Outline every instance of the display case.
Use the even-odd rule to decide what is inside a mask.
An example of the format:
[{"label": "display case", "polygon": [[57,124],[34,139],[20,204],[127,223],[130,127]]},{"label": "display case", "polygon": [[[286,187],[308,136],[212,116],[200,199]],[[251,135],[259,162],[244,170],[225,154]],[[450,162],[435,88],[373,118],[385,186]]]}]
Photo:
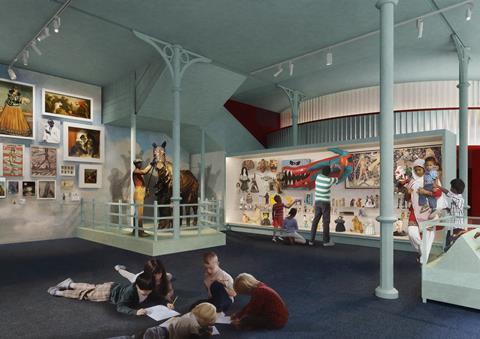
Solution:
[{"label": "display case", "polygon": [[[316,170],[324,164],[339,164],[346,151],[350,154],[353,167],[353,172],[345,182],[331,187],[331,216],[330,231],[335,241],[352,243],[348,238],[378,240],[380,233],[380,225],[377,219],[381,200],[379,187],[380,183],[380,166],[379,143],[377,137],[332,144],[325,144],[303,147],[262,150],[257,152],[230,155],[226,157],[226,181],[225,220],[228,227],[243,228],[254,232],[267,233],[272,231],[272,208],[275,196],[279,195],[285,205],[297,208],[298,212],[296,218],[301,231],[309,233],[314,215],[314,186]],[[405,134],[396,137],[393,169],[395,180],[391,185],[396,185],[399,180],[409,175],[413,162],[418,158],[434,157],[437,161],[441,182],[449,182],[455,175],[453,167],[447,165],[455,162],[455,135],[447,131],[435,131],[431,132]],[[395,189],[395,213],[398,219],[394,226],[394,235],[397,240],[407,240],[406,234],[408,221],[408,205],[401,190]],[[287,215],[288,209],[283,213]]]}]

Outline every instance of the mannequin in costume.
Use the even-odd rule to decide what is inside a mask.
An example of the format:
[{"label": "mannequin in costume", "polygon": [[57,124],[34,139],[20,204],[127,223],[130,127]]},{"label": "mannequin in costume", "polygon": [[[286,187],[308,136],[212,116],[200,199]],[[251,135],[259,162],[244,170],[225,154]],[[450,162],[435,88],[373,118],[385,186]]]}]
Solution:
[{"label": "mannequin in costume", "polygon": [[[143,229],[143,222],[142,218],[144,210],[144,200],[146,196],[146,187],[144,177],[152,168],[151,164],[146,167],[142,170],[142,165],[143,163],[141,159],[136,159],[133,163],[135,167],[132,173],[132,178],[134,186],[134,193],[133,200],[137,207],[137,215],[139,231],[139,236],[148,236]],[[135,230],[133,230],[131,235],[135,235]]]}]

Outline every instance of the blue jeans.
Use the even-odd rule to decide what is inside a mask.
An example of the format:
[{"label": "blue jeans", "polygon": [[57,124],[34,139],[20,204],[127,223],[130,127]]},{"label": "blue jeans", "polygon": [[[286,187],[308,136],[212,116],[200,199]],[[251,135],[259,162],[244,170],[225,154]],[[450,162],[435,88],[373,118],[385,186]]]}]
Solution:
[{"label": "blue jeans", "polygon": [[[436,209],[437,205],[437,201],[435,197],[431,196],[421,195],[419,195],[419,205],[422,206],[428,204],[431,209]],[[428,191],[432,192],[433,190],[433,184],[425,184],[423,188]]]},{"label": "blue jeans", "polygon": [[330,213],[331,205],[329,201],[321,201],[317,200],[315,203],[315,215],[312,223],[311,234],[311,242],[315,241],[319,221],[323,217],[322,223],[323,225],[323,243],[327,243],[330,242]]},{"label": "blue jeans", "polygon": [[213,304],[216,308],[218,312],[223,312],[227,311],[232,304],[233,303],[231,299],[225,289],[224,285],[217,281],[216,281],[211,284],[210,289],[211,298],[207,299],[200,300],[194,303],[190,308],[191,311],[195,306],[201,303],[206,302]]}]

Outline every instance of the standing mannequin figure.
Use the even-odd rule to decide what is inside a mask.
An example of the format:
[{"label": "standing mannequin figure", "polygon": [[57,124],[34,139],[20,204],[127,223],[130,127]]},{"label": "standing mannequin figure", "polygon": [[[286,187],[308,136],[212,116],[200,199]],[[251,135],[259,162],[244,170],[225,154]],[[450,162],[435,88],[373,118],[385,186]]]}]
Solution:
[{"label": "standing mannequin figure", "polygon": [[[146,196],[146,187],[144,177],[151,169],[153,166],[149,165],[143,169],[142,168],[143,161],[140,159],[136,159],[133,163],[135,167],[132,173],[132,178],[134,186],[134,194],[133,199],[135,204],[136,204],[138,225],[139,229],[139,236],[148,236],[148,234],[144,232],[143,227],[143,222],[142,218],[144,210],[144,200]],[[132,231],[132,235],[136,234],[134,228]]]}]

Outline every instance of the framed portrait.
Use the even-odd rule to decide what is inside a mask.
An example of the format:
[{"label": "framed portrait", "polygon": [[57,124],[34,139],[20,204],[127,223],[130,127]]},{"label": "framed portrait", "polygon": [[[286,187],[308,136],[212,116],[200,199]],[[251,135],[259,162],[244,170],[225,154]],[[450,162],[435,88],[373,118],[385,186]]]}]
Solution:
[{"label": "framed portrait", "polygon": [[35,197],[36,195],[36,182],[34,181],[22,181],[22,196],[25,197]]},{"label": "framed portrait", "polygon": [[65,165],[65,164],[60,166],[60,175],[63,176],[76,176],[75,165]]},{"label": "framed portrait", "polygon": [[76,191],[72,192],[71,192],[70,196],[70,200],[73,201],[79,201],[81,200],[81,196],[80,192]]},{"label": "framed portrait", "polygon": [[57,173],[57,150],[56,148],[40,146],[30,146],[31,156],[31,177],[56,177]]},{"label": "framed portrait", "polygon": [[6,178],[0,178],[0,198],[6,198],[7,190],[7,185]]},{"label": "framed portrait", "polygon": [[62,190],[73,190],[74,186],[74,180],[61,180],[61,184],[60,185]]},{"label": "framed portrait", "polygon": [[92,126],[66,122],[63,124],[64,130],[63,144],[64,148],[64,161],[90,162],[97,163],[102,163],[104,159],[104,128],[102,127]]},{"label": "framed portrait", "polygon": [[39,129],[42,136],[42,141],[48,143],[59,144],[60,142],[61,137],[60,126],[61,124],[59,120],[49,119],[41,119]]},{"label": "framed portrait", "polygon": [[54,91],[46,89],[42,89],[42,104],[43,114],[45,115],[84,121],[93,122],[93,117],[92,110],[93,104],[93,100],[90,98],[68,93],[58,91]]},{"label": "framed portrait", "polygon": [[54,180],[38,180],[37,183],[37,198],[46,200],[49,199],[56,199],[56,181]]},{"label": "framed portrait", "polygon": [[349,189],[380,188],[380,152],[377,150],[362,152],[352,153],[353,170],[345,182],[345,187]]},{"label": "framed portrait", "polygon": [[7,183],[7,194],[10,195],[18,195],[20,191],[19,186],[20,188],[20,182],[17,180],[8,180]]},{"label": "framed portrait", "polygon": [[22,177],[24,168],[24,145],[8,144],[0,144],[0,151],[2,163],[2,175],[5,177]]},{"label": "framed portrait", "polygon": [[102,188],[102,165],[95,165],[79,164],[79,188]]},{"label": "framed portrait", "polygon": [[34,112],[35,104],[35,86],[33,85],[4,79],[0,79],[0,137],[8,137],[28,139],[35,139],[35,116]]}]

